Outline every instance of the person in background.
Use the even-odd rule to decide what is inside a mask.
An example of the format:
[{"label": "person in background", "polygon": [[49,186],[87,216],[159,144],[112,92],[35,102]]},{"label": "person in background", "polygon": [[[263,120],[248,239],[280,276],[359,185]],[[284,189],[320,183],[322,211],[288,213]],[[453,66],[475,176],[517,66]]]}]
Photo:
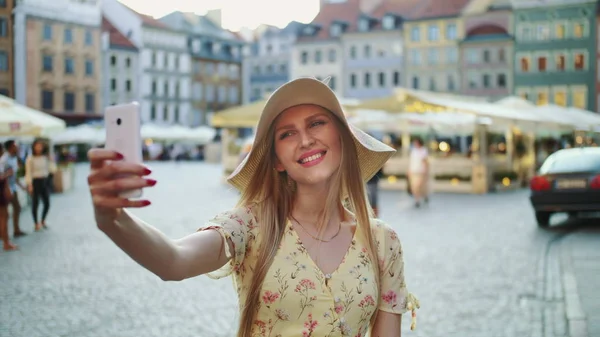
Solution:
[{"label": "person in background", "polygon": [[408,176],[411,190],[415,203],[416,208],[420,207],[422,198],[427,204],[428,200],[427,189],[427,184],[429,177],[429,171],[428,152],[424,145],[423,140],[419,137],[415,137],[413,141],[413,147],[410,154]]},{"label": "person in background", "polygon": [[[27,157],[25,164],[25,180],[29,194],[32,195],[32,212],[35,225],[35,231],[39,231],[43,228],[47,228],[46,219],[50,207],[48,178],[53,170],[53,162],[50,158],[45,144],[41,140],[37,140],[32,144],[31,155]],[[38,207],[41,198],[43,206],[41,221],[38,221]]]},{"label": "person in background", "polygon": [[[3,242],[3,250],[8,251],[16,250],[18,247],[10,241],[10,238],[8,228],[8,219],[9,215],[8,210],[9,201],[12,196],[3,167],[0,167],[0,236]],[[0,144],[0,157],[4,151],[2,144]]]},{"label": "person in background", "polygon": [[378,190],[380,180],[383,176],[383,169],[380,169],[367,183],[367,187],[369,199],[369,202],[373,210],[374,215],[377,219],[379,217],[378,196],[379,188]]},{"label": "person in background", "polygon": [[18,156],[19,148],[17,143],[13,140],[9,140],[4,143],[5,153],[0,158],[0,167],[5,172],[5,176],[7,179],[12,196],[10,201],[13,211],[13,233],[14,237],[18,237],[26,235],[26,233],[22,231],[19,226],[21,207],[17,193],[17,186],[25,190],[25,189],[18,180],[17,173],[19,169]]}]

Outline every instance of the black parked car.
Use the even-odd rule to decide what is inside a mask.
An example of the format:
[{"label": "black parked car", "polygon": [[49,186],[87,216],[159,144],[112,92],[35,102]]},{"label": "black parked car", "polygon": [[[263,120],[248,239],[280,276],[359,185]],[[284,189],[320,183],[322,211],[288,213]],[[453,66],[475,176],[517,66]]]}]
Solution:
[{"label": "black parked car", "polygon": [[560,150],[554,153],[547,158],[539,170],[539,174],[532,179],[530,183],[531,194],[530,200],[535,212],[536,217],[539,227],[548,227],[551,214],[559,212],[566,212],[571,216],[576,216],[581,212],[593,212],[600,211],[600,148],[594,147],[576,148]]}]

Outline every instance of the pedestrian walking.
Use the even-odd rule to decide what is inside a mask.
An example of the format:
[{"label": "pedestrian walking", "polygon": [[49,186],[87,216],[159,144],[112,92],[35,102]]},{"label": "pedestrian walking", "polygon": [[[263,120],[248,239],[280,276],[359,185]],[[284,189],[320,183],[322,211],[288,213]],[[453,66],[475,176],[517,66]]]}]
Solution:
[{"label": "pedestrian walking", "polygon": [[17,193],[17,188],[26,189],[19,181],[17,176],[20,167],[18,158],[19,148],[17,143],[13,140],[9,140],[4,143],[4,152],[0,158],[0,165],[5,173],[12,196],[9,201],[11,207],[12,205],[13,229],[13,236],[16,237],[24,236],[27,234],[21,230],[19,224],[21,209],[21,207]]},{"label": "pedestrian walking", "polygon": [[[10,251],[15,250],[19,247],[11,242],[8,227],[8,221],[9,215],[8,206],[12,197],[12,193],[9,186],[8,181],[8,176],[4,173],[4,168],[0,166],[0,236],[3,242],[3,249],[6,251]],[[0,155],[3,154],[3,146],[4,145],[0,144]]]},{"label": "pedestrian walking", "polygon": [[[27,158],[25,164],[25,180],[28,191],[32,197],[32,211],[35,227],[35,231],[39,231],[43,228],[47,228],[46,220],[50,206],[50,195],[48,178],[54,171],[54,162],[50,157],[46,145],[40,140],[36,140],[32,145],[31,154]],[[43,205],[41,221],[38,216],[38,211],[40,200]]]},{"label": "pedestrian walking", "polygon": [[408,174],[410,190],[415,202],[415,207],[420,207],[422,200],[428,203],[428,191],[429,169],[428,152],[424,145],[423,140],[419,137],[415,137],[413,140],[413,146],[410,153]]},{"label": "pedestrian walking", "polygon": [[[151,205],[149,200],[130,200],[117,197],[119,191],[154,186],[157,181],[148,178],[149,170],[142,165],[120,161],[120,154],[104,149],[92,149],[89,153],[91,169],[88,179],[98,227],[133,259],[164,280],[181,280],[204,274],[217,279],[233,274],[239,298],[240,316],[238,337],[271,336],[364,336],[369,332],[371,336],[400,335],[402,314],[411,309],[413,317],[412,329],[418,300],[406,289],[402,246],[395,231],[383,221],[369,218],[364,182],[378,171],[395,151],[391,148],[348,124],[337,97],[327,85],[315,79],[301,78],[285,84],[272,94],[262,112],[251,151],[227,180],[241,192],[238,206],[215,217],[195,233],[174,241],[124,209]],[[347,196],[350,208],[343,207]],[[123,178],[123,173],[136,175]]]}]

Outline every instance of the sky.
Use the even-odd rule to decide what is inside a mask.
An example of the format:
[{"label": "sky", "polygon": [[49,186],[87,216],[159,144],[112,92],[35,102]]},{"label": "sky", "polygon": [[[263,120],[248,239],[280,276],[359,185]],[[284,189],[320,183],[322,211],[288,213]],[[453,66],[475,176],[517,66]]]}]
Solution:
[{"label": "sky", "polygon": [[222,24],[224,28],[237,31],[244,27],[253,29],[262,24],[266,24],[283,27],[292,20],[308,23],[315,17],[319,8],[319,0],[165,0],[119,0],[124,4],[141,13],[158,18],[174,11],[194,12],[202,16],[208,10],[222,8]]}]

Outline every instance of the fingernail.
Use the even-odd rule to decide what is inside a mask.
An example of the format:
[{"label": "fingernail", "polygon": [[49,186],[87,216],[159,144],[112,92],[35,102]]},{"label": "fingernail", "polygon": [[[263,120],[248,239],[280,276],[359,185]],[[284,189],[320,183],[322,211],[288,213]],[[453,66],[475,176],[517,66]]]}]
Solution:
[{"label": "fingernail", "polygon": [[145,168],[143,172],[144,175],[148,175],[151,174],[152,171],[150,169],[146,168]]},{"label": "fingernail", "polygon": [[152,203],[148,200],[144,200],[141,202],[142,206],[147,206],[151,204]]},{"label": "fingernail", "polygon": [[154,186],[157,182],[156,180],[152,179],[146,179],[146,182],[148,186]]},{"label": "fingernail", "polygon": [[116,153],[116,158],[119,159],[124,159],[124,155],[123,155],[120,153]]}]

